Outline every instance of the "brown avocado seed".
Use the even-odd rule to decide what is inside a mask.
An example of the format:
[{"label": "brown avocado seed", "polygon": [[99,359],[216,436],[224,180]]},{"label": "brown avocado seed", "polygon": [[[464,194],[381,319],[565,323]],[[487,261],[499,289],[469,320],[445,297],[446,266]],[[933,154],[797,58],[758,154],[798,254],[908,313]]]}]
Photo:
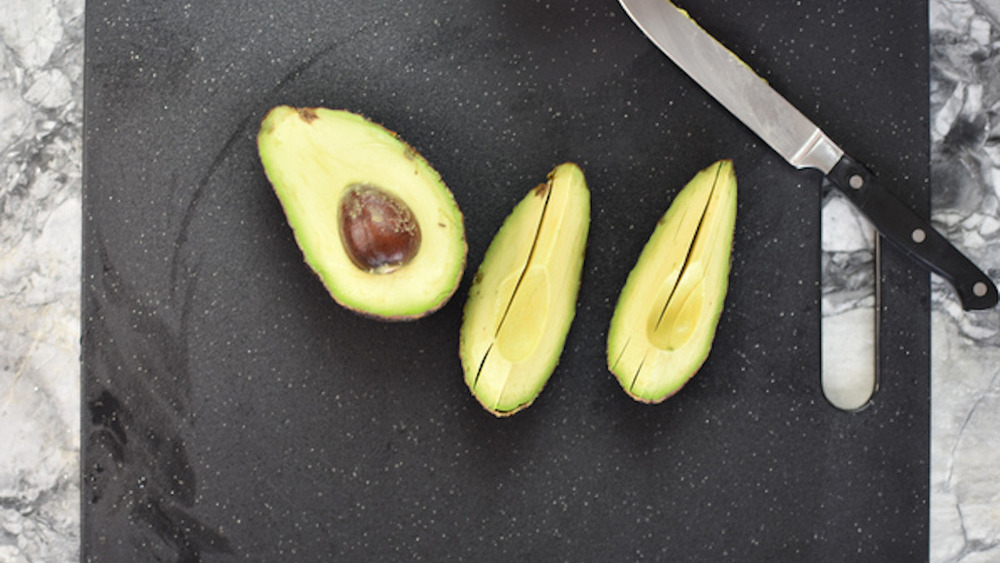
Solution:
[{"label": "brown avocado seed", "polygon": [[349,186],[341,198],[339,213],[340,234],[343,245],[352,262],[362,270],[376,274],[387,274],[405,266],[416,255],[421,243],[421,231],[412,210],[398,197],[372,184],[356,183]]}]

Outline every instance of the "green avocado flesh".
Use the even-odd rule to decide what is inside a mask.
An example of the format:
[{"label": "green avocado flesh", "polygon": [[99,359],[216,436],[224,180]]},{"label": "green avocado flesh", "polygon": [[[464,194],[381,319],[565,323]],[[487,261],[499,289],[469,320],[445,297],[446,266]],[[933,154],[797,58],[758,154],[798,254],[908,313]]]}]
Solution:
[{"label": "green avocado flesh", "polygon": [[460,333],[460,356],[467,386],[485,409],[497,416],[507,416],[527,407],[538,395],[558,363],[575,311],[590,221],[590,197],[583,173],[574,163],[558,165],[549,175],[547,183],[537,186],[515,207],[491,242],[470,289]]},{"label": "green avocado flesh", "polygon": [[257,138],[259,154],[266,174],[282,206],[306,262],[315,271],[333,298],[345,307],[365,315],[386,320],[416,319],[440,308],[454,294],[464,271],[467,250],[463,218],[451,192],[426,160],[392,132],[356,114],[339,110],[281,106],[273,108],[264,118]]},{"label": "green avocado flesh", "polygon": [[642,402],[657,403],[676,393],[697,371],[708,356],[726,296],[737,205],[736,179],[731,160],[722,160],[699,172],[682,190],[659,222],[628,277],[619,297],[609,330],[607,353],[609,368],[629,395]]}]

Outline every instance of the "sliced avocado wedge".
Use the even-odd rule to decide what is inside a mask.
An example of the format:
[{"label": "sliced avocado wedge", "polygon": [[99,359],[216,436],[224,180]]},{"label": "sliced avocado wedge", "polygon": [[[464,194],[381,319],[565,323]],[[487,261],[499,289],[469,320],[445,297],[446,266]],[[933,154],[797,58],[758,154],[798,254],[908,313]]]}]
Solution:
[{"label": "sliced avocado wedge", "polygon": [[699,172],[682,190],[658,223],[621,291],[610,325],[607,350],[608,367],[628,394],[640,402],[658,403],[677,392],[699,369],[709,354],[726,296],[737,205],[737,186],[732,161],[722,160]]},{"label": "sliced avocado wedge", "polygon": [[452,194],[426,160],[392,132],[356,114],[338,109],[274,107],[264,118],[257,139],[260,158],[308,265],[315,271],[333,298],[343,306],[362,314],[384,320],[407,320],[421,317],[440,308],[455,292],[463,274],[467,252],[463,218]]},{"label": "sliced avocado wedge", "polygon": [[549,175],[547,182],[536,187],[514,208],[492,240],[470,288],[460,332],[460,356],[466,384],[485,409],[497,416],[510,415],[528,406],[537,397],[558,363],[575,312],[590,221],[590,198],[583,172],[573,162],[558,165]]}]

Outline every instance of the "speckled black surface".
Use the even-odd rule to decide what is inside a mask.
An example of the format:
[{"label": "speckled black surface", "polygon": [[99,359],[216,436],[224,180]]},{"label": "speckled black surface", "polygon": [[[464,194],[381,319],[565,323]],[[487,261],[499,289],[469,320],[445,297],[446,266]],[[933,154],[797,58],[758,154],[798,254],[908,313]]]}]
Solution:
[{"label": "speckled black surface", "polygon": [[[84,235],[83,554],[87,561],[463,560],[910,561],[926,558],[929,439],[928,275],[888,247],[884,257],[882,389],[870,409],[845,415],[826,404],[819,386],[819,176],[792,170],[685,77],[641,35],[614,1],[251,2],[176,3],[94,1],[87,4]],[[257,160],[254,137],[265,110],[279,103],[350,108],[396,130],[440,171],[466,216],[470,264],[456,298],[430,318],[407,324],[378,324],[337,307],[305,265]],[[682,5],[923,214],[928,208],[927,27],[923,1],[701,0]],[[468,284],[494,231],[516,201],[556,164],[570,159],[584,167],[592,190],[593,218],[578,311],[559,367],[534,406],[508,420],[497,420],[480,409],[463,384],[457,353],[458,326]],[[658,216],[695,171],[723,157],[734,159],[740,182],[739,212],[730,291],[712,354],[700,373],[676,396],[659,406],[643,406],[626,397],[605,367],[604,338],[618,291]]]}]

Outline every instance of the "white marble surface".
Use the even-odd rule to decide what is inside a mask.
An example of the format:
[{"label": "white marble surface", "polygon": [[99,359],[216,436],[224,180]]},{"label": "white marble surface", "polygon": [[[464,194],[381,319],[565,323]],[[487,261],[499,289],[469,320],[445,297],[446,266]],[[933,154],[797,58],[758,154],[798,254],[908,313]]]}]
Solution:
[{"label": "white marble surface", "polygon": [[[971,563],[1000,561],[1000,310],[964,313],[944,282],[934,278],[932,322],[932,457],[931,480],[931,552],[933,561],[959,561]],[[996,280],[1000,271],[1000,0],[935,0],[931,1],[932,57],[932,123],[933,217],[952,239],[963,245],[968,254]]]},{"label": "white marble surface", "polygon": [[[71,561],[79,558],[79,357],[83,0],[4,0],[0,5],[0,329],[0,523],[0,562]],[[1000,310],[968,314],[961,311],[949,288],[935,278],[932,321],[932,378],[931,561],[1000,562]],[[934,220],[996,277],[1000,271],[1000,0],[931,0],[931,27],[933,34]]]},{"label": "white marble surface", "polygon": [[81,204],[83,0],[58,1],[6,0],[0,4],[0,343],[0,562],[74,560],[79,552],[79,347]]},{"label": "white marble surface", "polygon": [[869,223],[844,195],[831,188],[823,198],[821,221],[821,290],[821,331],[822,337],[821,360],[821,379],[823,392],[829,402],[842,410],[851,411],[862,409],[869,405],[877,386],[877,351],[876,347],[878,328],[875,249],[876,233]]}]

